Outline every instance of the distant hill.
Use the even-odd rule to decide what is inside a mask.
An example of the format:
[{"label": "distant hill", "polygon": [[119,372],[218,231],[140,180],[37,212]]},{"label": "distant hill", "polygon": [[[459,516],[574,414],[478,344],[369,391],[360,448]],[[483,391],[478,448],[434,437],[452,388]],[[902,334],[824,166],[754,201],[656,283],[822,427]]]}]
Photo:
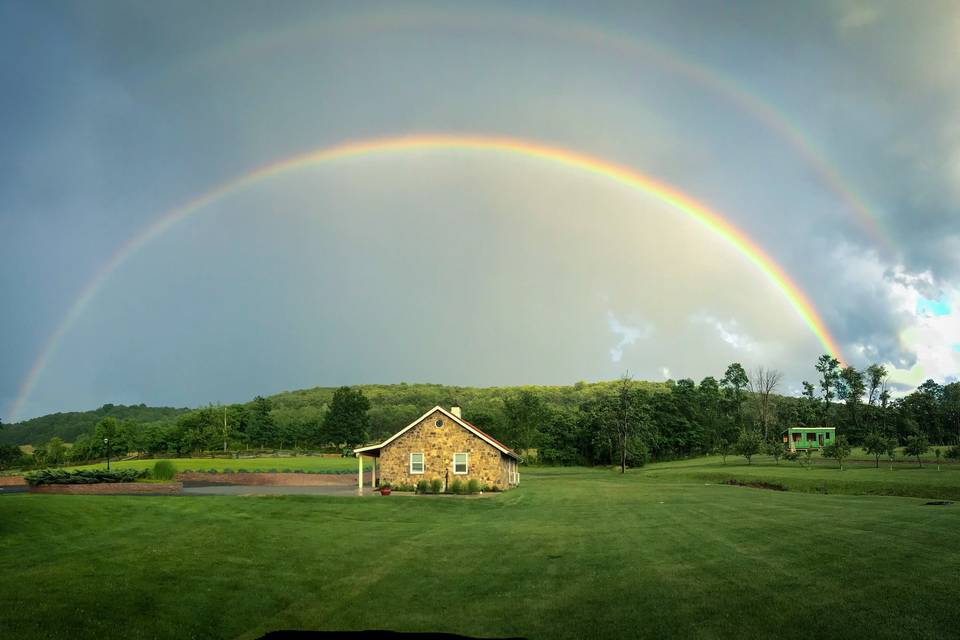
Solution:
[{"label": "distant hill", "polygon": [[4,424],[0,432],[0,444],[24,445],[45,443],[54,436],[58,436],[66,442],[72,442],[79,434],[91,431],[97,422],[105,417],[111,416],[121,420],[128,419],[140,423],[152,422],[177,416],[190,410],[186,408],[158,407],[149,407],[143,404],[131,406],[107,404],[95,410],[79,412],[69,412],[50,414],[18,423]]},{"label": "distant hill", "polygon": [[[567,386],[467,387],[418,383],[353,385],[363,391],[371,403],[371,436],[377,437],[394,432],[424,411],[435,405],[463,407],[468,419],[486,423],[499,411],[504,397],[522,390],[532,391],[549,406],[573,408],[588,397],[613,386],[615,382],[579,383]],[[109,404],[92,411],[57,413],[3,426],[0,430],[0,444],[24,445],[46,443],[53,435],[72,443],[79,434],[89,432],[100,419],[111,415],[119,420],[129,419],[141,425],[173,418],[191,409],[183,408],[114,405]],[[275,421],[282,424],[317,415],[316,411],[325,411],[337,387],[315,387],[307,389],[281,392],[270,397]],[[666,391],[669,387],[662,382],[640,382],[651,391]]]}]

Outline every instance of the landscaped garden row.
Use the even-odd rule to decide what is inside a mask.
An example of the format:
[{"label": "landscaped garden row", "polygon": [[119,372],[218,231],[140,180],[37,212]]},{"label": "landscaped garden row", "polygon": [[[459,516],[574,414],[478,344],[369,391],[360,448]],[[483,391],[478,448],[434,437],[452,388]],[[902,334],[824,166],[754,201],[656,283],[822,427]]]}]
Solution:
[{"label": "landscaped garden row", "polygon": [[415,485],[407,483],[392,484],[388,482],[380,484],[380,490],[386,489],[399,492],[415,492],[419,494],[454,494],[459,495],[476,494],[490,492],[497,492],[501,490],[495,485],[481,484],[478,480],[472,479],[466,482],[456,478],[444,491],[442,479],[435,478],[429,481],[425,479],[419,480]]},{"label": "landscaped garden row", "polygon": [[[232,472],[255,473],[259,472],[280,473],[290,472],[309,473],[357,473],[357,459],[352,457],[298,456],[296,457],[274,457],[230,459],[222,458],[167,458],[178,472],[208,472],[227,473]],[[147,459],[137,459],[113,462],[110,467],[144,469],[152,468],[157,460]],[[77,467],[68,467],[68,469],[80,469],[104,467],[103,463],[95,465],[89,465]],[[365,465],[364,469],[368,471],[371,466]]]},{"label": "landscaped garden row", "polygon": [[119,492],[139,492],[147,490],[121,486],[125,484],[166,483],[182,487],[182,481],[192,481],[246,485],[282,485],[315,486],[353,483],[356,472],[350,473],[344,470],[310,471],[263,469],[247,471],[241,469],[220,471],[213,469],[206,471],[178,470],[172,460],[157,460],[151,469],[126,468],[109,470],[102,468],[73,470],[47,469],[26,474],[25,481],[32,487],[91,485],[110,485],[109,490]]}]

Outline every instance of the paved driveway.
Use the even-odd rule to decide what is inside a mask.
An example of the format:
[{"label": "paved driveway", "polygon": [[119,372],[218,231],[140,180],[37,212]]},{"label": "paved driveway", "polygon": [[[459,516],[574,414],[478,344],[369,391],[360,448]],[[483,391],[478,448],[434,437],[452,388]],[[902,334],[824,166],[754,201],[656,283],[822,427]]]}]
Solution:
[{"label": "paved driveway", "polygon": [[256,486],[246,485],[207,484],[184,482],[183,495],[332,495],[349,497],[361,495],[366,496],[375,495],[368,487],[361,494],[355,485],[301,486],[271,485],[262,485]]}]

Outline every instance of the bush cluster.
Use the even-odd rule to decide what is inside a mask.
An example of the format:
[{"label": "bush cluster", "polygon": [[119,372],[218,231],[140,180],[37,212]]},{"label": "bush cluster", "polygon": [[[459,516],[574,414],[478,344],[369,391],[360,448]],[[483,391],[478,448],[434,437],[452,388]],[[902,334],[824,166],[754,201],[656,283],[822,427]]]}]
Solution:
[{"label": "bush cluster", "polygon": [[148,470],[124,469],[107,471],[106,469],[100,469],[69,471],[54,469],[44,469],[26,474],[25,479],[30,486],[36,486],[58,484],[87,484],[133,482],[148,475]]},{"label": "bush cluster", "polygon": [[315,474],[323,475],[328,474],[356,474],[356,470],[332,469],[318,469],[314,470],[300,469],[278,469],[274,468],[268,469],[259,468],[251,469],[240,468],[208,469],[191,469],[183,469],[182,473],[287,473],[292,473]]},{"label": "bush cluster", "polygon": [[444,492],[443,485],[443,481],[437,477],[429,481],[422,479],[417,482],[416,486],[413,485],[401,484],[393,486],[393,490],[398,491],[414,491],[421,494],[439,494],[443,493],[460,495],[475,494],[483,492],[497,492],[501,490],[494,485],[481,484],[479,480],[473,479],[466,482],[458,478],[453,480]]}]

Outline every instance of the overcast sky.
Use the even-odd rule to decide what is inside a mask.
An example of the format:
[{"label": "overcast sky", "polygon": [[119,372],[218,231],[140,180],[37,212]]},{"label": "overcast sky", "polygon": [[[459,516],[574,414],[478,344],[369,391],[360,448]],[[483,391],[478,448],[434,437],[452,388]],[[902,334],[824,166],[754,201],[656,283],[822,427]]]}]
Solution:
[{"label": "overcast sky", "polygon": [[[928,378],[949,383],[960,374],[960,6],[953,2],[536,3],[190,2],[44,2],[5,0],[0,5],[0,410],[3,421],[114,402],[193,406],[318,385],[419,382],[478,385],[559,384],[616,377],[626,371],[642,379],[720,376],[729,362],[775,367],[787,374],[783,392],[795,392],[824,348],[781,291],[727,241],[651,196],[599,176],[527,157],[462,149],[376,154],[284,172],[216,200],[105,268],[118,251],[164,213],[235,177],[293,155],[349,141],[424,133],[493,135],[549,144],[633,168],[709,206],[750,237],[804,290],[852,365],[886,362],[903,390]],[[77,301],[102,272],[85,305]]]}]

